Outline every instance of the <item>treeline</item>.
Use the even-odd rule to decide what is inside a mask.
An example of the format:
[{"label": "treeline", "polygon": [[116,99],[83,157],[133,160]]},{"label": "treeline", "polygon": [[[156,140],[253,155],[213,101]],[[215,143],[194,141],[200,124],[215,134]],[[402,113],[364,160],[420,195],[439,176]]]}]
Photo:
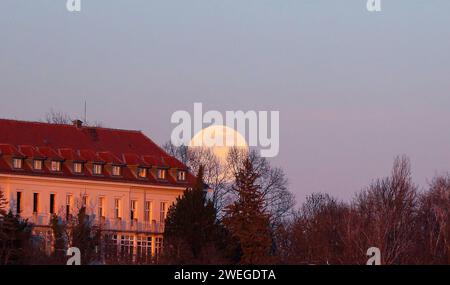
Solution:
[{"label": "treeline", "polygon": [[[427,190],[421,190],[413,183],[410,162],[406,157],[396,157],[390,176],[375,180],[348,202],[341,201],[327,194],[311,194],[298,209],[294,209],[293,197],[287,189],[287,180],[282,170],[271,166],[266,160],[253,153],[231,152],[227,169],[219,167],[211,153],[185,152],[179,149],[174,149],[197,174],[197,181],[194,187],[185,191],[169,209],[165,225],[163,253],[157,256],[139,255],[135,252],[118,248],[111,235],[95,225],[82,207],[74,217],[64,219],[54,216],[48,228],[53,240],[51,253],[43,245],[45,241],[33,234],[33,225],[7,211],[6,199],[0,191],[0,264],[66,264],[66,247],[73,246],[79,247],[82,253],[82,264],[305,264],[366,264],[368,258],[366,254],[368,247],[380,248],[382,264],[450,264],[450,175],[443,175],[433,178]],[[213,192],[205,191],[216,186]]]},{"label": "treeline", "polygon": [[369,247],[378,247],[381,252],[381,262],[386,265],[399,264],[450,264],[450,175],[434,177],[427,191],[419,191],[418,187],[412,182],[410,161],[405,157],[400,157],[395,160],[391,175],[383,179],[379,179],[375,181],[362,191],[349,203],[340,202],[326,194],[317,194],[311,195],[291,221],[281,226],[278,231],[278,256],[281,263],[297,264],[301,263],[316,264],[365,264],[367,260],[366,252]]},{"label": "treeline", "polygon": [[[392,172],[388,177],[377,179],[355,196],[351,202],[345,203],[327,194],[311,194],[296,212],[281,219],[273,220],[273,213],[263,206],[268,203],[259,183],[260,174],[249,159],[244,160],[236,173],[232,189],[235,195],[234,201],[224,208],[224,215],[219,219],[207,200],[198,199],[197,207],[192,198],[189,193],[180,199],[178,204],[172,207],[168,219],[174,222],[167,225],[165,254],[166,262],[174,264],[214,264],[218,263],[231,264],[366,264],[368,258],[366,254],[369,247],[378,247],[381,252],[381,263],[386,265],[401,264],[450,264],[450,175],[435,177],[426,191],[420,191],[412,181],[410,161],[405,157],[397,157],[394,162]],[[211,209],[209,215],[196,216],[202,207]],[[213,229],[210,233],[202,229]],[[201,241],[194,247],[195,241]]]}]

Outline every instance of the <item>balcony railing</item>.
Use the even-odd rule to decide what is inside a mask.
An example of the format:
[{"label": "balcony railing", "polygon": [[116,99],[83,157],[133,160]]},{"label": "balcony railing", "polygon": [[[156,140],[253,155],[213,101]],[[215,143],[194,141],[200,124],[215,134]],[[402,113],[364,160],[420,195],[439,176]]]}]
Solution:
[{"label": "balcony railing", "polygon": [[[153,233],[164,233],[164,223],[157,222],[156,220],[152,220],[151,222],[147,222],[138,220],[133,220],[129,221],[121,219],[109,219],[104,217],[93,219],[93,224],[102,228],[105,230],[124,231],[140,232]],[[46,214],[34,213],[31,218],[30,221],[37,226],[50,226],[51,214]]]},{"label": "balcony railing", "polygon": [[126,221],[122,219],[106,219],[101,222],[97,220],[97,224],[107,230],[124,231],[142,232],[155,233],[164,233],[164,223],[159,223],[154,220],[151,222],[144,222],[136,220]]},{"label": "balcony railing", "polygon": [[50,222],[51,215],[49,214],[33,213],[33,214],[30,220],[31,220],[32,223],[38,226],[47,226],[51,223]]}]

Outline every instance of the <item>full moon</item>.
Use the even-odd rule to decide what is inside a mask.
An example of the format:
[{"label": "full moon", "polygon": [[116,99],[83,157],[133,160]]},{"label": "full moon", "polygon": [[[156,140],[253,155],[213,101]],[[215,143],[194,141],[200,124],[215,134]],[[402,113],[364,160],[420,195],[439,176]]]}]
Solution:
[{"label": "full moon", "polygon": [[227,158],[230,148],[235,147],[246,150],[248,150],[248,145],[244,137],[237,131],[227,126],[221,125],[213,125],[203,129],[193,136],[189,144],[189,147],[196,148],[194,147],[210,148],[219,161],[224,164],[227,162]]}]

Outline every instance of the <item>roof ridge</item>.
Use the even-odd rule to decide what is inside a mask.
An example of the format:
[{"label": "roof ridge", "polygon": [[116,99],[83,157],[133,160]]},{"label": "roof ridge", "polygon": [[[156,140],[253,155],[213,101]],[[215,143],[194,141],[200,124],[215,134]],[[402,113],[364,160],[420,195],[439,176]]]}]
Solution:
[{"label": "roof ridge", "polygon": [[[76,127],[72,124],[50,123],[46,122],[38,121],[30,121],[14,119],[4,118],[0,118],[0,121],[5,121],[22,123],[40,125],[56,126],[63,127]],[[143,134],[142,130],[137,130],[123,129],[107,127],[91,126],[85,125],[87,126],[83,126],[80,128],[93,129],[98,129],[116,131],[139,133]]]}]

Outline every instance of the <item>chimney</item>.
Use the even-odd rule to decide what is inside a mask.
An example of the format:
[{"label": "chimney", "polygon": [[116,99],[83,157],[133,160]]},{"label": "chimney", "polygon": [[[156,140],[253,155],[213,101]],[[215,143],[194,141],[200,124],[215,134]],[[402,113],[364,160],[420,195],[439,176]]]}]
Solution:
[{"label": "chimney", "polygon": [[83,123],[83,121],[79,120],[75,120],[72,122],[74,126],[78,129],[82,127]]}]

